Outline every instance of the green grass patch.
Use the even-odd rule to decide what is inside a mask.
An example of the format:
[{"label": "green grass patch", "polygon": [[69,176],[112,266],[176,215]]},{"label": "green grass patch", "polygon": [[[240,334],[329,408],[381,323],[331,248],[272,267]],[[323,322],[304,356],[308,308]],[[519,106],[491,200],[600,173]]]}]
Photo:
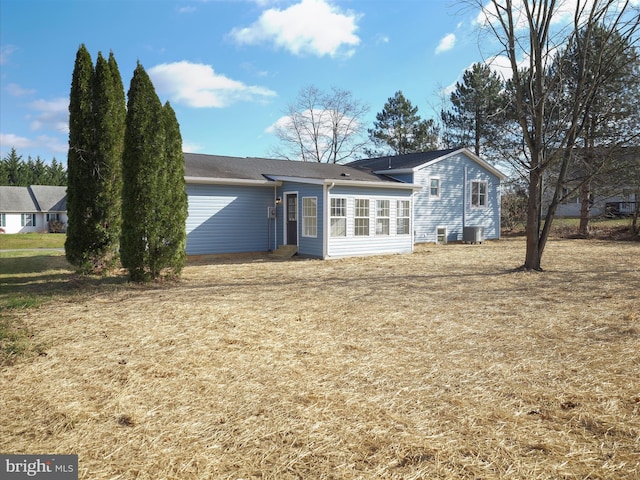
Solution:
[{"label": "green grass patch", "polygon": [[0,234],[0,250],[29,249],[39,249],[60,248],[64,248],[66,236],[65,234],[48,233],[28,233],[24,234]]}]

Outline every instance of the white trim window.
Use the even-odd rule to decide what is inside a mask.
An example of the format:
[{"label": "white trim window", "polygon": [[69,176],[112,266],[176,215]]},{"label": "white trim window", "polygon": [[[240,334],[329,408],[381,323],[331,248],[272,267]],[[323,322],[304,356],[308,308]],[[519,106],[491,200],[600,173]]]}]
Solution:
[{"label": "white trim window", "polygon": [[487,208],[487,201],[488,181],[471,181],[471,206],[477,208]]},{"label": "white trim window", "polygon": [[21,226],[24,227],[35,227],[36,225],[36,214],[26,213],[25,214],[21,214]]},{"label": "white trim window", "polygon": [[436,177],[431,177],[429,181],[429,187],[430,197],[433,198],[440,198],[441,192],[440,178]]},{"label": "white trim window", "polygon": [[410,235],[410,204],[409,200],[397,200],[396,207],[397,212],[396,225],[396,235]]},{"label": "white trim window", "polygon": [[47,213],[46,216],[46,221],[47,223],[51,221],[60,221],[60,214],[58,213]]},{"label": "white trim window", "polygon": [[7,214],[4,213],[0,214],[0,227],[5,227],[7,226],[6,221],[6,215]]},{"label": "white trim window", "polygon": [[376,235],[389,235],[390,233],[389,229],[390,221],[390,200],[376,200]]},{"label": "white trim window", "polygon": [[441,244],[446,244],[447,242],[447,228],[445,227],[437,227],[436,232],[436,243]]},{"label": "white trim window", "polygon": [[354,236],[368,236],[370,233],[370,216],[369,199],[355,199],[355,209]]},{"label": "white trim window", "polygon": [[317,237],[317,197],[302,197],[302,237]]},{"label": "white trim window", "polygon": [[347,232],[347,202],[346,198],[330,198],[330,237],[345,237]]}]

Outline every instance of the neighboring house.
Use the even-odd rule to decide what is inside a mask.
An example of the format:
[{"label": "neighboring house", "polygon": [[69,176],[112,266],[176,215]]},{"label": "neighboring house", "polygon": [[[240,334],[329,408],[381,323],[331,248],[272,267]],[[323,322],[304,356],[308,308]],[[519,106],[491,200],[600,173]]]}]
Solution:
[{"label": "neighboring house", "polygon": [[[594,164],[604,167],[609,166],[610,171],[603,174],[595,175],[590,181],[588,209],[589,217],[610,216],[629,216],[633,214],[640,199],[640,147],[621,147],[615,151],[615,157],[606,149],[595,149]],[[581,185],[588,177],[584,172],[584,166],[579,162],[570,168],[565,185],[562,190],[563,199],[557,207],[555,215],[559,217],[576,218],[581,217],[582,201],[581,194],[587,196],[583,192]],[[553,187],[544,190],[543,199],[543,213],[547,210],[553,195]],[[557,178],[552,170],[548,184],[554,186]],[[580,149],[576,149],[576,158],[580,153]]]},{"label": "neighboring house", "polygon": [[500,183],[506,176],[466,148],[453,149],[358,160],[347,165],[379,175],[384,175],[407,183],[421,185],[421,189],[414,197],[414,221],[413,226],[415,242],[431,242],[444,243],[450,241],[469,241],[473,242],[500,238]]},{"label": "neighboring house", "polygon": [[28,187],[8,186],[0,186],[0,228],[6,233],[21,233],[49,231],[49,221],[57,221],[66,226],[67,221],[66,208],[66,186],[51,186],[33,185]]},{"label": "neighboring house", "polygon": [[187,238],[186,251],[188,255],[266,251],[274,250],[283,245],[293,245],[301,256],[325,258],[376,254],[409,253],[413,251],[413,193],[418,187],[410,183],[343,165],[254,158],[243,158],[185,153],[185,174],[188,198]]}]

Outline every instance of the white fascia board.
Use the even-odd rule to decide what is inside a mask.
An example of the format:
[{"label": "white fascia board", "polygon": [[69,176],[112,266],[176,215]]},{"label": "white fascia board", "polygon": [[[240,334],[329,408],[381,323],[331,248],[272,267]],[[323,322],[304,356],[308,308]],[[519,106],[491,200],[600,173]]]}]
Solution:
[{"label": "white fascia board", "polygon": [[201,177],[185,176],[185,182],[188,184],[202,184],[211,185],[215,184],[222,185],[233,185],[256,186],[280,186],[281,182],[269,180],[262,180],[240,179],[229,178],[207,177]]},{"label": "white fascia board", "polygon": [[404,189],[421,190],[423,187],[419,185],[399,182],[387,182],[367,181],[332,179],[323,179],[311,178],[297,177],[269,176],[275,180],[283,182],[291,182],[321,185],[334,185],[347,186],[366,187],[381,188]]}]

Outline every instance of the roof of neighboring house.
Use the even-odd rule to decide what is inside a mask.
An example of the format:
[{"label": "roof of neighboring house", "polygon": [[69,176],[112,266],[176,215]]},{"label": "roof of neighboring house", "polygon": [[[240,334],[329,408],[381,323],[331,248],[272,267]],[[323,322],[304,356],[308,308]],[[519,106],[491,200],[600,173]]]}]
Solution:
[{"label": "roof of neighboring house", "polygon": [[55,212],[62,212],[66,211],[66,187],[62,186],[45,186],[35,185],[30,187],[10,186],[0,186],[0,212],[7,213]]},{"label": "roof of neighboring house", "polygon": [[390,175],[394,170],[396,174],[400,171],[411,171],[443,160],[458,153],[462,153],[495,175],[502,179],[507,178],[504,174],[466,148],[452,148],[454,149],[438,150],[424,152],[412,153],[394,156],[388,156],[356,160],[347,164],[349,166],[370,171],[379,174],[384,174],[386,170]]},{"label": "roof of neighboring house", "polygon": [[34,196],[41,212],[63,212],[67,210],[66,199],[66,187],[62,186],[54,186],[33,185],[30,188]]},{"label": "roof of neighboring house", "polygon": [[402,183],[383,175],[345,165],[260,158],[247,158],[212,155],[185,153],[185,178],[190,179],[200,178],[257,181],[266,181],[284,178],[293,179],[309,179],[330,181],[371,182],[382,183],[398,186]]}]

